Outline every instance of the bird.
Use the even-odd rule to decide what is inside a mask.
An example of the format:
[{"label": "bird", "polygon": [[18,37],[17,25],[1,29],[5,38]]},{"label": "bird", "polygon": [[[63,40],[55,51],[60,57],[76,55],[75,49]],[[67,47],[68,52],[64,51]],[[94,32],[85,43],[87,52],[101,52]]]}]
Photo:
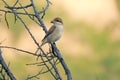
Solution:
[{"label": "bird", "polygon": [[48,32],[44,37],[42,40],[41,46],[45,45],[47,43],[54,43],[60,39],[62,35],[63,29],[64,28],[62,19],[59,17],[54,18],[51,22],[53,24],[48,31]]}]

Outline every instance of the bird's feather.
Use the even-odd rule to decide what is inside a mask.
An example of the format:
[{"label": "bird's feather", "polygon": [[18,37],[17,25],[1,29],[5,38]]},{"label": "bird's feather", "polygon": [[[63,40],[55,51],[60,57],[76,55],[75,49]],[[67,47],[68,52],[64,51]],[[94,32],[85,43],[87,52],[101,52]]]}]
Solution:
[{"label": "bird's feather", "polygon": [[53,26],[48,30],[48,32],[42,40],[42,44],[40,45],[44,45],[47,41],[47,37],[55,30],[56,26],[55,25],[51,25]]}]

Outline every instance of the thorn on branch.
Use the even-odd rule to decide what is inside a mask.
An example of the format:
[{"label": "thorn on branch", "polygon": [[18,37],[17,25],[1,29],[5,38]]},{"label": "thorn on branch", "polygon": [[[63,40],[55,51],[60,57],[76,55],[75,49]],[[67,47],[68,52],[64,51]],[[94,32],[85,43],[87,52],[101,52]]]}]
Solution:
[{"label": "thorn on branch", "polygon": [[5,21],[7,25],[8,29],[9,28],[9,24],[7,18],[7,12],[5,12]]},{"label": "thorn on branch", "polygon": [[[42,17],[41,15],[41,19],[43,19],[45,15],[45,11],[44,10]],[[44,8],[43,7],[43,9],[44,9]]]},{"label": "thorn on branch", "polygon": [[16,15],[14,13],[14,21],[15,19],[14,23],[16,23],[17,19]]}]

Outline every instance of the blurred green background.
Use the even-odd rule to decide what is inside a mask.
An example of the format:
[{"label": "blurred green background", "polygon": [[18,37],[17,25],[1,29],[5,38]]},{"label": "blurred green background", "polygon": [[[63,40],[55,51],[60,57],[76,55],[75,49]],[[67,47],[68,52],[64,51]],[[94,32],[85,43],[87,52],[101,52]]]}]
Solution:
[{"label": "blurred green background", "polygon": [[[72,74],[73,80],[120,80],[120,0],[63,0],[65,1],[59,0],[51,0],[52,4],[46,12],[45,16],[43,20],[44,21],[46,26],[49,28],[51,24],[50,22],[53,18],[58,16],[62,18],[65,26],[62,39],[56,43],[61,52],[63,57],[68,65],[69,68]],[[3,45],[14,46],[23,49],[33,51],[35,51],[36,47],[24,27],[20,22],[18,19],[14,25],[14,16],[10,14],[7,14],[7,18],[10,25],[10,28],[8,29],[4,20],[4,14],[0,12],[3,16],[0,16],[0,37],[1,35],[0,41],[5,40],[2,44]],[[2,49],[3,51],[3,55],[7,63],[10,62],[10,69],[11,69],[18,80],[24,80],[28,74],[32,76],[32,73],[37,73],[38,69],[34,66],[26,66],[27,63],[30,63],[35,62],[36,58],[30,55],[14,51],[15,50]],[[41,27],[40,27],[27,18],[29,17],[22,16],[24,20],[27,24],[37,40],[40,42],[44,35],[45,35]],[[45,4],[45,1],[40,1],[36,0],[35,4],[36,4],[38,10],[43,8]],[[48,74],[44,74],[46,75],[41,75],[40,79],[43,80],[53,80],[53,78]],[[60,66],[60,71],[62,70],[62,76],[65,78],[62,80],[66,80],[64,72],[61,67]],[[24,5],[27,4],[26,1],[22,0],[19,2]],[[15,0],[9,0],[8,3],[13,4]],[[4,7],[1,0],[0,2],[1,8],[5,8]],[[32,9],[31,7],[28,11],[32,13]]]}]

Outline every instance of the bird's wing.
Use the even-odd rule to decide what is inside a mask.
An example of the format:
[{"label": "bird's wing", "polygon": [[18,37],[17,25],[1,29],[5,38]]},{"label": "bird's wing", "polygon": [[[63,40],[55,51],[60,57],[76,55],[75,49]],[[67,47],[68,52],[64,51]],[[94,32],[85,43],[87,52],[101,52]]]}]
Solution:
[{"label": "bird's wing", "polygon": [[44,41],[48,35],[49,36],[55,29],[56,27],[57,26],[53,25],[52,26],[48,31],[48,32],[45,36],[42,41]]}]

